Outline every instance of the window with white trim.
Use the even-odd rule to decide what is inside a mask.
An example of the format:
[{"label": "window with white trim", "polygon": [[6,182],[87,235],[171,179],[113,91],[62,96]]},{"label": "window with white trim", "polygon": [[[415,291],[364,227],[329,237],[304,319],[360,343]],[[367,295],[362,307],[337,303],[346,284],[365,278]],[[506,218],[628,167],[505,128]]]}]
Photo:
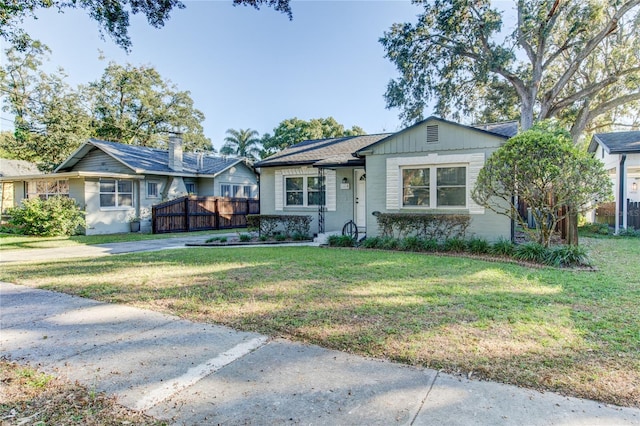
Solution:
[{"label": "window with white trim", "polygon": [[147,198],[158,198],[159,196],[159,182],[155,181],[148,181],[147,184]]},{"label": "window with white trim", "polygon": [[185,182],[185,187],[188,194],[196,194],[197,192],[197,190],[196,183],[190,182]]},{"label": "window with white trim", "polygon": [[446,167],[424,166],[401,167],[402,185],[402,207],[451,208],[467,208],[467,166],[446,166]]},{"label": "window with white trim", "polygon": [[101,179],[99,183],[100,191],[100,207],[105,208],[133,207],[133,180],[105,179]]},{"label": "window with white trim", "polygon": [[289,177],[285,177],[285,206],[317,206],[325,204],[325,198],[326,194],[324,177],[312,176],[293,176]]},{"label": "window with white trim", "polygon": [[58,180],[45,180],[29,181],[27,187],[27,198],[40,198],[44,200],[48,199],[49,197],[58,196],[69,197],[69,184],[67,179],[60,179]]}]

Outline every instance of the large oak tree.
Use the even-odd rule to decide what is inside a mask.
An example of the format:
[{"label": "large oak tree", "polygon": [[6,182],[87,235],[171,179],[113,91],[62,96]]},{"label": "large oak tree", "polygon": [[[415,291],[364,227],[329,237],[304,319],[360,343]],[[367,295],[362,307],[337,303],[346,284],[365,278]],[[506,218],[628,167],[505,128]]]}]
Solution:
[{"label": "large oak tree", "polygon": [[515,105],[523,130],[530,128],[535,121],[556,117],[565,121],[575,142],[586,129],[617,122],[621,116],[628,119],[640,106],[640,0],[517,0],[515,14],[497,8],[491,0],[415,0],[425,8],[417,23],[394,24],[380,40],[386,51],[386,56],[397,66],[400,76],[390,82],[385,95],[388,107],[401,108],[401,117],[405,123],[412,123],[422,118],[424,108],[434,100],[436,114],[459,119],[463,115],[473,118],[513,118]]}]

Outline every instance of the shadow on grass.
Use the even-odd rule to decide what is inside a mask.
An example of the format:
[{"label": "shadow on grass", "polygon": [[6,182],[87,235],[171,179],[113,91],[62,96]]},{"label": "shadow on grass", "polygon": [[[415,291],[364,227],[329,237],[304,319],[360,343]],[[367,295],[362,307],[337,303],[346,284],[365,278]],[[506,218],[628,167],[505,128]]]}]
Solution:
[{"label": "shadow on grass", "polygon": [[31,264],[26,267],[8,265],[2,272],[2,279],[110,302],[127,303],[172,313],[191,320],[223,324],[239,329],[315,343],[326,347],[466,374],[542,389],[549,389],[623,405],[640,406],[640,390],[627,384],[640,382],[640,335],[636,336],[640,323],[636,307],[638,288],[615,275],[615,270],[590,273],[528,268],[469,259],[412,254],[297,247],[293,248],[215,250],[197,249],[143,253],[94,259]]}]

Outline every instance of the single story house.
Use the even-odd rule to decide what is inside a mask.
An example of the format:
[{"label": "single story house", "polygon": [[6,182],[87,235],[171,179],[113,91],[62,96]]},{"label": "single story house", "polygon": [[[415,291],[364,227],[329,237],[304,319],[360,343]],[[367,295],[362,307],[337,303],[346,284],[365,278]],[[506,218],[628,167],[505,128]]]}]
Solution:
[{"label": "single story house", "polygon": [[340,232],[346,222],[353,220],[360,231],[369,236],[379,235],[378,225],[373,213],[409,213],[468,214],[472,219],[468,232],[491,241],[511,237],[511,221],[474,203],[470,195],[480,170],[489,156],[518,130],[518,122],[497,123],[478,126],[463,125],[435,117],[430,117],[397,133],[390,133],[303,141],[254,164],[260,171],[260,214],[284,214],[309,215],[313,217],[311,233],[327,234]]},{"label": "single story house", "polygon": [[[26,161],[0,158],[0,178],[4,176],[19,176],[43,174],[38,168],[36,164]],[[7,207],[14,207],[14,188],[12,182],[4,182],[0,181],[0,191],[1,195],[0,202],[0,214],[4,213]]]},{"label": "single story house", "polygon": [[640,202],[640,131],[625,131],[621,132],[599,133],[593,135],[587,150],[604,164],[605,169],[609,172],[613,185],[615,201],[615,232],[618,233],[620,229],[627,229],[628,211],[628,201]]},{"label": "single story house", "polygon": [[170,137],[169,150],[163,150],[91,139],[84,143],[50,174],[41,175],[5,176],[0,177],[0,182],[11,182],[13,186],[13,198],[15,206],[26,198],[37,197],[46,198],[53,195],[73,197],[86,213],[86,235],[129,232],[129,221],[135,217],[140,218],[142,232],[151,231],[151,207],[160,202],[189,194],[204,196],[219,196],[243,198],[258,198],[257,176],[253,167],[243,159],[188,152],[183,153],[181,137]]}]

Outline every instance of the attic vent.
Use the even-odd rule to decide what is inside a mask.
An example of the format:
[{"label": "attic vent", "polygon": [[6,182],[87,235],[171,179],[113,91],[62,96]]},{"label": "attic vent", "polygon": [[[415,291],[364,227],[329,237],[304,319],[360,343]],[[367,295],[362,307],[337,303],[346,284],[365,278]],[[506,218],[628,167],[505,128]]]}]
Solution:
[{"label": "attic vent", "polygon": [[438,125],[430,125],[428,126],[427,127],[427,143],[435,143],[439,141],[439,136]]}]

